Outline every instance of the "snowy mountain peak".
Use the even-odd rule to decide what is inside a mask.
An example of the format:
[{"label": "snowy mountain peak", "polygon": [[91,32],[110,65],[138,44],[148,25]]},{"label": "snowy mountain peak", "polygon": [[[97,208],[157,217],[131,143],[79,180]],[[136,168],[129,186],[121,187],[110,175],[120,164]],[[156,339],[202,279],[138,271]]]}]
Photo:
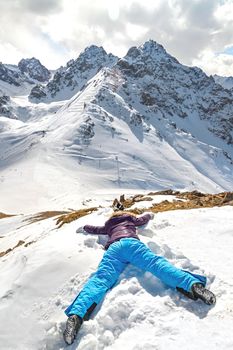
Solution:
[{"label": "snowy mountain peak", "polygon": [[162,45],[158,44],[157,42],[153,40],[148,40],[150,41],[147,41],[142,45],[138,47],[134,47],[130,48],[123,60],[130,61],[133,63],[132,61],[137,62],[148,60],[153,60],[154,62],[163,61],[167,61],[171,60],[175,62],[175,63],[179,63],[176,59],[169,54],[167,52]]},{"label": "snowy mountain peak", "polygon": [[166,51],[162,45],[157,43],[157,42],[153,40],[149,40],[144,43],[144,44],[140,46],[140,49],[145,53],[149,53],[147,54],[153,55],[155,52],[158,53],[166,55],[168,55],[167,51]]},{"label": "snowy mountain peak", "polygon": [[[107,54],[105,50],[101,47],[99,47],[95,45],[91,45],[85,49],[73,63],[70,67],[74,68],[74,69],[83,71],[89,68],[94,68],[94,65],[97,65],[102,68],[102,67],[107,66],[111,66],[115,63],[118,58],[110,53],[111,54]],[[106,65],[103,64],[105,63]]]},{"label": "snowy mountain peak", "polygon": [[45,82],[48,81],[51,76],[51,74],[49,70],[44,66],[43,66],[39,60],[33,57],[34,58],[26,59],[22,59],[18,64],[18,66],[20,70],[23,74],[25,73],[31,78],[41,82]]},{"label": "snowy mountain peak", "polygon": [[181,66],[179,62],[173,57],[166,52],[162,45],[158,44],[154,40],[149,40],[142,45],[138,47],[134,47],[130,48],[125,57],[119,60],[117,64],[120,68],[129,72],[127,73],[134,76],[137,78],[142,77],[146,75],[152,76],[156,75],[160,75],[159,70],[167,71],[167,75],[174,66],[176,70],[176,68]]},{"label": "snowy mountain peak", "polygon": [[111,67],[117,62],[118,58],[110,53],[111,54],[107,54],[105,50],[101,47],[93,45],[88,47],[81,53],[77,59],[71,60],[67,63],[66,67],[62,67],[58,69],[53,78],[45,87],[38,85],[31,90],[30,99],[36,102],[43,101],[59,100],[63,100],[71,98],[75,93],[82,89],[86,82],[92,78],[101,68],[106,67]]},{"label": "snowy mountain peak", "polygon": [[92,46],[89,46],[80,54],[79,59],[84,56],[87,58],[93,58],[99,55],[104,56],[108,55],[107,54],[103,47],[101,45],[100,47],[95,45],[90,45]]}]

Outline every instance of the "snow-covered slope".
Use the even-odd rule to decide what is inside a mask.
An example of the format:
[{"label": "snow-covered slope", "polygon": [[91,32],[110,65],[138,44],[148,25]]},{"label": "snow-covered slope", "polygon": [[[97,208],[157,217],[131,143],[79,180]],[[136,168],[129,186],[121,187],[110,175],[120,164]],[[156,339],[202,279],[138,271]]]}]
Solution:
[{"label": "snow-covered slope", "polygon": [[[156,253],[164,256],[178,267],[206,275],[208,279],[208,286],[217,294],[217,304],[213,309],[200,302],[190,300],[164,285],[149,273],[141,271],[130,265],[121,276],[117,284],[106,296],[102,304],[98,306],[90,320],[84,323],[77,339],[70,349],[87,350],[118,350],[123,348],[129,350],[162,350],[187,348],[193,350],[202,348],[214,350],[227,350],[233,346],[233,341],[231,335],[233,295],[232,262],[232,243],[233,207],[211,208],[159,213],[147,227],[139,231],[141,239]],[[66,317],[63,312],[77,294],[89,275],[94,272],[104,252],[102,248],[103,237],[74,233],[77,227],[89,222],[101,225],[108,217],[111,211],[108,206],[114,197],[111,192],[106,191],[97,204],[106,207],[97,212],[57,229],[53,218],[30,224],[29,217],[23,215],[0,220],[0,252],[19,245],[13,251],[0,258],[1,283],[0,290],[0,345],[5,350],[45,350],[67,349],[61,336],[65,326]],[[92,206],[94,201],[90,200],[87,206]],[[97,193],[93,193],[95,205]]]},{"label": "snow-covered slope", "polygon": [[[103,188],[150,189],[163,189],[167,188],[184,189],[198,189],[204,191],[215,192],[232,189],[232,163],[221,148],[221,139],[218,146],[199,141],[187,132],[174,129],[165,118],[151,123],[151,120],[142,121],[136,110],[128,107],[120,95],[115,91],[120,83],[119,77],[114,81],[115,73],[105,68],[94,78],[90,81],[86,89],[77,94],[56,113],[52,113],[34,120],[34,122],[21,124],[8,124],[7,119],[2,120],[3,130],[1,137],[2,146],[1,151],[1,193],[4,200],[1,206],[1,210],[9,212],[32,212],[45,209],[63,209],[77,205],[80,191],[83,195],[83,199],[94,190]],[[231,152],[230,145],[226,145],[227,152]]]},{"label": "snow-covered slope", "polygon": [[[203,189],[209,186],[209,190],[219,190],[218,184],[227,187],[227,181],[231,189],[232,166],[231,159],[227,158],[221,148],[226,144],[207,132],[205,140],[199,140],[189,132],[174,127],[168,118],[164,118],[159,111],[152,112],[147,116],[147,108],[142,109],[142,106],[135,102],[136,108],[127,104],[128,100],[122,97],[120,87],[123,81],[119,71],[106,69],[102,71],[91,81],[86,89],[77,95],[57,113],[53,123],[49,138],[51,138],[56,148],[60,148],[64,155],[69,155],[78,160],[81,166],[89,165],[91,168],[108,169],[109,176],[112,168],[115,174],[115,168],[119,169],[119,174],[117,181],[124,187],[132,186],[147,187],[169,187],[169,183],[173,182],[178,186],[195,186],[203,181]],[[232,147],[225,145],[227,151],[232,153]],[[222,166],[225,162],[224,172],[220,173]],[[177,172],[173,169],[176,163]],[[225,171],[229,166],[229,174]],[[192,125],[187,124],[192,131]],[[116,182],[115,175],[112,180]]]}]

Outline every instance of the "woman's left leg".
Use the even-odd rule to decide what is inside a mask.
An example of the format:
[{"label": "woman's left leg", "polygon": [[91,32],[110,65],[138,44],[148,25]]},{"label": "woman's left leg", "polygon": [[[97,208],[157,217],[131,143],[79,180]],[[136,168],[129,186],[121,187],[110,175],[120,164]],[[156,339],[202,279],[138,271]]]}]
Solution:
[{"label": "woman's left leg", "polygon": [[198,283],[206,284],[206,277],[199,275],[194,275],[186,271],[177,268],[164,258],[155,254],[143,243],[136,239],[130,238],[121,240],[124,248],[125,259],[127,257],[129,262],[138,267],[146,271],[150,272],[158,278],[164,283],[173,288],[177,288],[178,287],[183,289],[186,291],[190,291],[193,284]]}]

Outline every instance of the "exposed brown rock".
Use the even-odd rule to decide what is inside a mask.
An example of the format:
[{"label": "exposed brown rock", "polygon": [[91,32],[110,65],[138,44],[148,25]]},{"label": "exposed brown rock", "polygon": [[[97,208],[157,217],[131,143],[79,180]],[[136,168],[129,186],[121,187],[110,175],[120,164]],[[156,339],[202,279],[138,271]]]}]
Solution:
[{"label": "exposed brown rock", "polygon": [[170,189],[161,191],[153,192],[149,192],[148,195],[176,195],[180,193],[179,191],[175,191]]},{"label": "exposed brown rock", "polygon": [[91,212],[96,211],[99,209],[96,207],[91,207],[93,208],[89,208],[81,209],[73,212],[67,213],[69,214],[62,215],[57,219],[56,224],[60,226],[57,227],[59,228],[65,224],[65,223],[69,223],[75,220],[76,220],[81,217],[93,213]]},{"label": "exposed brown rock", "polygon": [[[134,204],[137,202],[144,201],[152,201],[153,199],[154,198],[150,197],[140,194],[138,194],[132,197],[125,199],[125,194],[121,195],[119,201],[124,207],[125,208],[129,208]],[[113,206],[114,208],[117,201],[118,203],[118,199],[116,197],[113,202],[112,208]]]},{"label": "exposed brown rock", "polygon": [[[137,214],[141,214],[146,211],[151,211],[156,213],[165,211],[174,210],[201,208],[205,207],[208,208],[218,206],[233,205],[233,192],[224,192],[216,194],[206,194],[196,191],[188,192],[184,192],[174,191],[169,189],[164,191],[152,192],[148,193],[148,196],[163,195],[173,195],[183,200],[176,199],[172,201],[165,200],[159,203],[154,203],[151,207],[144,209],[140,209],[136,208],[129,210]],[[120,198],[120,201],[126,209],[130,208],[136,203],[140,201],[153,200],[153,198],[144,196],[140,194],[126,199],[123,194]]]}]

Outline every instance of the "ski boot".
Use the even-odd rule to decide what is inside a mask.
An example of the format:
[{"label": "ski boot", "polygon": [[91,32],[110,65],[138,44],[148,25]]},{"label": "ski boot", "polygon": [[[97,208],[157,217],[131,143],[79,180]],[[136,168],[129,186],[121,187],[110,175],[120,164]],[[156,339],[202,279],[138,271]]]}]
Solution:
[{"label": "ski boot", "polygon": [[177,287],[176,289],[181,293],[187,297],[193,300],[197,300],[200,299],[205,303],[208,305],[212,305],[216,303],[216,298],[214,294],[210,291],[204,287],[202,283],[196,283],[192,285],[191,291],[187,291],[181,288]]},{"label": "ski boot", "polygon": [[199,283],[194,283],[192,287],[192,292],[197,299],[201,299],[202,301],[208,305],[214,305],[216,302],[216,298],[214,294],[203,286],[203,284]]},{"label": "ski boot", "polygon": [[69,345],[71,345],[76,337],[77,334],[82,324],[83,320],[77,315],[72,315],[68,317],[66,324],[66,328],[63,334],[64,341]]}]

